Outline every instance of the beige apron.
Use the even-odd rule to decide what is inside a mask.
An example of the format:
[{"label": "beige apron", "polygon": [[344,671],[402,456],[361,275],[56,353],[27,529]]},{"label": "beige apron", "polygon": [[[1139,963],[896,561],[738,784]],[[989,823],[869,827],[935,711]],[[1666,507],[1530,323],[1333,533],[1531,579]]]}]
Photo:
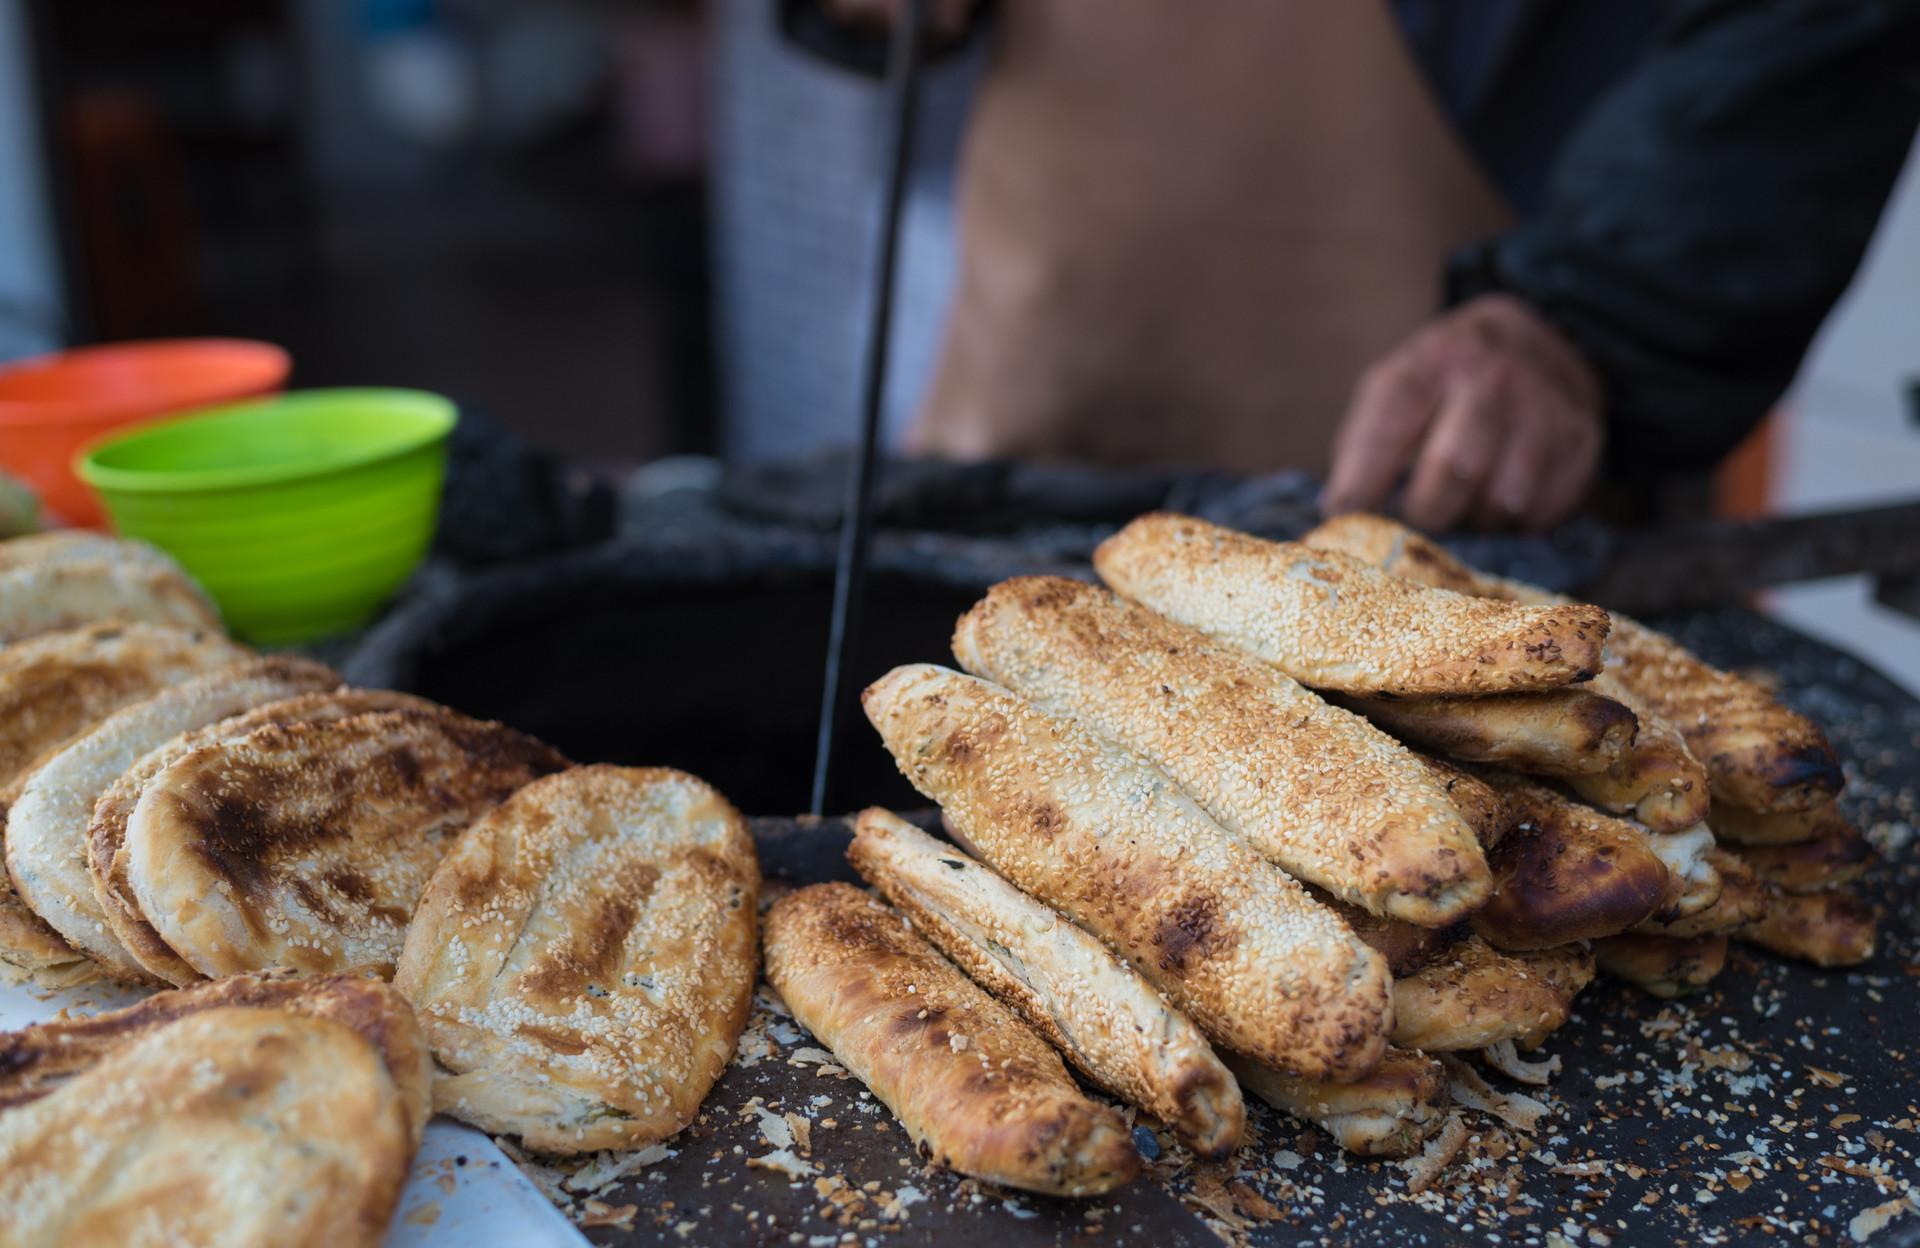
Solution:
[{"label": "beige apron", "polygon": [[1251,471],[1294,465],[1321,472],[1357,373],[1438,311],[1443,258],[1457,246],[1502,228],[1509,216],[1440,113],[1383,0],[1014,0],[1002,6],[996,59],[979,92],[963,155],[959,201],[961,270],[942,355],[915,431],[919,450],[955,456],[1065,457],[1113,463],[1197,463]]}]

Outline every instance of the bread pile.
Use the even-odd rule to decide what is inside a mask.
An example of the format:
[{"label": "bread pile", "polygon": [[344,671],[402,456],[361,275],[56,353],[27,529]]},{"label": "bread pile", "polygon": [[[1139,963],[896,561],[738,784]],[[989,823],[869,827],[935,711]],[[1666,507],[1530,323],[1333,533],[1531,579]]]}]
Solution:
[{"label": "bread pile", "polygon": [[1224,1156],[1241,1140],[1244,1089],[1365,1154],[1411,1155],[1443,1132],[1450,1098],[1524,1120],[1542,1107],[1495,1092],[1455,1054],[1472,1053],[1513,1079],[1544,1084],[1557,1063],[1530,1059],[1599,968],[1666,996],[1698,987],[1720,969],[1730,937],[1831,966],[1871,954],[1872,914],[1838,887],[1865,866],[1864,842],[1832,809],[1841,774],[1820,731],[1750,682],[1708,667],[1669,639],[1604,610],[1470,572],[1414,533],[1375,517],[1345,517],[1294,543],[1269,543],[1182,516],[1138,519],[1095,552],[1104,588],[1053,577],[1002,582],[958,622],[952,649],[963,672],[926,664],[897,668],[865,691],[866,712],[909,781],[941,807],[953,845],[875,809],[861,815],[849,858],[884,901],[842,884],[806,888],[777,902],[767,918],[767,974],[795,1014],[891,1107],[926,1154],[974,1176],[1067,1196],[1109,1191],[1135,1174],[1114,1110],[1080,1092],[1067,1072],[1159,1118],[1200,1156]]},{"label": "bread pile", "polygon": [[224,638],[212,608],[183,572],[152,548],[88,534],[59,534],[0,544],[0,810],[6,870],[0,877],[0,970],[52,987],[104,980],[161,991],[127,1011],[0,1036],[0,1200],[17,1243],[379,1243],[428,1114],[438,1110],[552,1153],[645,1145],[684,1128],[730,1058],[746,1021],[757,965],[758,866],[744,818],[702,781],[670,770],[574,765],[537,739],[405,694],[346,687],[330,668],[298,657],[258,657]]}]

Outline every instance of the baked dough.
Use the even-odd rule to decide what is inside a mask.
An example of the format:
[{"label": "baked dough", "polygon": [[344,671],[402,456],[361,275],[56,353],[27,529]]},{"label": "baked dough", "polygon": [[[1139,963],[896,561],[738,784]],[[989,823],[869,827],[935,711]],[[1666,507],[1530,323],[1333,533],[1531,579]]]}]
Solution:
[{"label": "baked dough", "polygon": [[111,977],[131,984],[158,982],[116,941],[95,898],[87,863],[86,834],[96,801],[118,777],[150,750],[180,734],[269,702],[339,685],[339,675],[323,665],[296,656],[245,660],[165,688],[146,700],[122,708],[47,759],[26,778],[6,817],[5,857],[7,870],[19,896],[63,937]]},{"label": "baked dough", "polygon": [[964,975],[912,930],[904,917],[849,884],[831,883],[805,887],[778,900],[766,915],[766,975],[794,1015],[897,1116],[924,1159],[980,1179],[1052,1195],[1087,1196],[1109,1192],[1135,1178],[1140,1164],[1124,1117],[1080,1092],[1053,1049],[1017,1016]]},{"label": "baked dough", "polygon": [[[1674,724],[1710,778],[1714,800],[1728,806],[1773,813],[1811,809],[1829,799],[1841,789],[1843,776],[1830,744],[1815,723],[1781,705],[1765,686],[1707,665],[1669,637],[1630,618],[1615,615],[1606,669],[1650,710]],[[1304,540],[1315,548],[1345,551],[1400,576],[1431,585],[1532,606],[1563,605],[1569,600],[1536,587],[1475,573],[1416,532],[1377,516],[1349,515],[1320,526]],[[1703,808],[1677,826],[1686,826],[1706,816]]]},{"label": "baked dough", "polygon": [[335,1021],[355,1030],[378,1050],[401,1097],[413,1143],[417,1148],[431,1114],[432,1061],[425,1038],[408,1003],[391,987],[378,981],[352,977],[305,978],[284,970],[206,981],[191,988],[159,992],[131,1006],[90,1016],[58,1019],[0,1035],[0,1112],[41,1098],[159,1028],[193,1014],[230,1007],[268,1008]]},{"label": "baked dough", "polygon": [[1324,1078],[1359,1078],[1379,1062],[1391,1023],[1385,962],[1294,881],[1214,821],[1157,768],[1068,720],[1049,717],[1000,686],[924,663],[895,669],[865,691],[864,707],[901,769],[922,793],[936,801],[977,854],[1003,876],[1103,940],[1217,1042],[1274,1066]]},{"label": "baked dough", "polygon": [[330,722],[267,726],[240,739],[202,747],[177,760],[150,779],[128,823],[129,875],[140,910],[166,944],[203,975],[211,977],[283,965],[313,973],[365,972],[389,976],[421,892],[445,850],[468,824],[527,783],[566,765],[552,749],[512,729],[442,709],[361,715]]},{"label": "baked dough", "polygon": [[101,621],[140,622],[190,630],[221,631],[219,615],[200,588],[180,570],[141,560],[101,559],[30,562],[0,571],[0,644]]},{"label": "baked dough", "polygon": [[1565,785],[1587,802],[1615,814],[1629,815],[1654,832],[1679,832],[1697,825],[1708,816],[1711,786],[1706,768],[1695,758],[1681,733],[1665,716],[1650,708],[1609,669],[1595,678],[1591,686],[1633,710],[1640,727],[1632,747],[1606,772],[1567,776]]},{"label": "baked dough", "polygon": [[1720,890],[1711,904],[1670,922],[1653,915],[1635,927],[1637,932],[1683,939],[1734,930],[1759,917],[1767,907],[1767,885],[1738,855],[1726,849],[1717,847],[1707,851],[1706,860],[1718,878]]},{"label": "baked dough", "polygon": [[1395,1029],[1394,1045],[1433,1051],[1475,1050],[1506,1042],[1519,1042],[1531,1048],[1568,1020],[1574,995],[1592,978],[1594,960],[1584,946],[1576,944],[1530,953],[1501,953],[1471,934],[1431,958],[1417,973],[1394,980]]},{"label": "baked dough", "polygon": [[1744,846],[1770,846],[1803,843],[1822,836],[1830,822],[1845,822],[1835,803],[1828,802],[1804,811],[1773,813],[1761,813],[1720,805],[1713,806],[1708,816],[1708,822],[1720,840]]},{"label": "baked dough", "polygon": [[1664,999],[1687,995],[1706,985],[1724,969],[1729,943],[1728,934],[1718,933],[1685,939],[1634,933],[1627,933],[1594,942],[1596,964],[1602,972]]},{"label": "baked dough", "polygon": [[[150,696],[156,690],[239,659],[247,652],[218,635],[139,624],[107,623],[58,632],[0,648],[0,827],[4,826],[5,812],[33,765],[117,709]],[[4,871],[0,871],[0,973],[30,975],[45,986],[69,985],[96,977],[97,969],[18,898]]]},{"label": "baked dough", "polygon": [[1498,885],[1491,901],[1471,918],[1473,930],[1498,949],[1524,951],[1548,948],[1625,931],[1649,917],[1668,891],[1668,871],[1643,828],[1589,809],[1539,784],[1503,773],[1487,772],[1486,777],[1502,795],[1517,823],[1489,858]]},{"label": "baked dough", "polygon": [[163,1026],[37,1101],[0,1114],[0,1201],[9,1248],[247,1248],[268,1243],[369,1248],[381,1244],[407,1173],[413,1149],[403,1102],[376,1049],[352,1029],[335,1021],[272,1009],[223,1008],[202,1012]]},{"label": "baked dough", "polygon": [[1743,845],[1737,849],[1738,856],[1763,880],[1787,893],[1804,893],[1824,890],[1860,878],[1875,857],[1870,841],[1833,808],[1829,806],[1812,839],[1787,844]]},{"label": "baked dough", "polygon": [[1876,948],[1878,915],[1874,907],[1858,896],[1841,890],[1794,895],[1769,889],[1762,914],[1736,931],[1739,938],[1781,955],[1808,961],[1823,967],[1853,966],[1870,960]]},{"label": "baked dough", "polygon": [[94,898],[117,943],[150,975],[179,986],[198,981],[201,975],[169,948],[140,912],[128,873],[129,857],[124,846],[127,823],[149,779],[188,753],[213,743],[240,738],[263,726],[304,722],[327,722],[365,713],[406,709],[432,711],[433,704],[411,695],[381,690],[341,689],[303,694],[268,703],[247,712],[183,734],[149,752],[120,775],[94,805],[86,833],[87,867]]},{"label": "baked dough", "polygon": [[1601,608],[1581,605],[1523,607],[1431,590],[1399,579],[1344,553],[1317,551],[1301,544],[1269,542],[1188,517],[1161,513],[1138,518],[1096,550],[1093,561],[1101,577],[1120,594],[1272,663],[1305,685],[1353,694],[1405,696],[1500,693],[1553,688],[1589,678],[1599,670],[1610,623]]},{"label": "baked dough", "polygon": [[957,624],[952,650],[966,671],[1010,688],[1050,715],[1073,719],[1161,768],[1219,823],[1292,875],[1373,912],[1431,926],[1446,926],[1480,904],[1491,892],[1491,877],[1473,831],[1421,760],[1358,716],[1331,705],[1267,664],[1088,584],[1054,577],[1025,577],[996,584]]},{"label": "baked dough", "polygon": [[467,830],[434,871],[409,930],[394,983],[414,1004],[444,1074],[435,1084],[436,1107],[491,1132],[518,1135],[530,1148],[561,1153],[636,1147],[667,1138],[687,1126],[730,1059],[747,1019],[756,972],[757,861],[744,818],[715,791],[691,775],[670,770],[589,766],[536,780]]},{"label": "baked dough", "polygon": [[847,857],[862,875],[913,921],[915,928],[974,980],[1012,1008],[1092,1083],[1166,1122],[1199,1155],[1217,1158],[1231,1153],[1240,1143],[1246,1117],[1238,1086],[1195,1025],[1095,939],[952,845],[936,840],[888,811],[876,808],[861,812]]},{"label": "baked dough", "polygon": [[1584,687],[1478,697],[1360,698],[1332,695],[1330,699],[1362,715],[1381,728],[1406,741],[1467,762],[1497,764],[1534,775],[1569,776],[1606,772],[1630,751],[1639,725],[1634,712],[1617,700]]},{"label": "baked dough", "polygon": [[1229,1058],[1229,1064],[1245,1088],[1276,1109],[1327,1130],[1344,1150],[1365,1156],[1403,1157],[1412,1155],[1445,1124],[1449,1099],[1447,1075],[1440,1063],[1426,1055],[1397,1047],[1388,1049],[1377,1069],[1361,1080],[1344,1083],[1311,1080],[1278,1072],[1243,1058]]}]

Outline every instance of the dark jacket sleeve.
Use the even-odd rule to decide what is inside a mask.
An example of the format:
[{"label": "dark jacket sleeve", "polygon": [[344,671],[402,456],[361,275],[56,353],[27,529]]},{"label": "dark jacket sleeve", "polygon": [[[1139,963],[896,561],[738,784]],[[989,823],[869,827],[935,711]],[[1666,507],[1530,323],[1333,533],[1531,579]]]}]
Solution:
[{"label": "dark jacket sleeve", "polygon": [[1730,450],[1767,412],[1791,381],[1815,332],[1852,277],[1911,144],[1920,115],[1920,0],[1693,0],[1683,3],[1644,60],[1599,101],[1560,153],[1543,214],[1511,232],[1464,250],[1450,266],[1449,295],[1456,300],[1495,289],[1525,297],[1580,344],[1604,380],[1609,416],[1609,458],[1617,472],[1634,476],[1705,468]]},{"label": "dark jacket sleeve", "polygon": [[[776,0],[779,26],[786,39],[805,51],[840,67],[875,78],[885,73],[889,33],[882,27],[856,28],[835,20],[824,11],[818,0]],[[988,25],[993,6],[990,0],[985,0],[971,8],[966,29],[953,37],[928,39],[921,48],[924,62],[935,65],[964,49]]]}]

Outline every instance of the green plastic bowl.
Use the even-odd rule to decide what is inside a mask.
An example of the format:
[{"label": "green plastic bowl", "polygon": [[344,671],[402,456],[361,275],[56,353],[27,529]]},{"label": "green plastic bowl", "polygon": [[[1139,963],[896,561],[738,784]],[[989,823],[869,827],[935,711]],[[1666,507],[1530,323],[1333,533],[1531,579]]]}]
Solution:
[{"label": "green plastic bowl", "polygon": [[173,555],[211,593],[232,630],[247,641],[287,646],[354,629],[368,622],[421,563],[435,530],[445,473],[446,443],[458,417],[454,403],[435,394],[401,389],[307,390],[210,409],[116,433],[80,451],[74,472],[98,492],[117,531],[151,542]]}]

